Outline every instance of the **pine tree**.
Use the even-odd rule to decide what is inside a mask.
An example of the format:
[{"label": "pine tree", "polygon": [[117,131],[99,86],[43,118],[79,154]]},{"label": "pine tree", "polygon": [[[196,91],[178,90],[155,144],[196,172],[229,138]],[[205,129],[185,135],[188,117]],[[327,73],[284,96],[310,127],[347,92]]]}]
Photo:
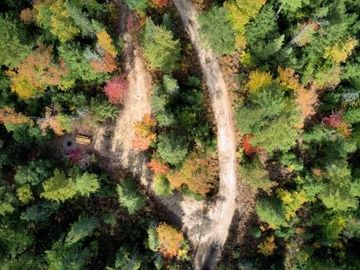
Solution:
[{"label": "pine tree", "polygon": [[158,69],[164,72],[169,73],[176,68],[180,55],[180,45],[179,40],[175,40],[172,33],[163,26],[156,26],[151,19],[147,19],[143,39],[144,54],[148,61],[152,69]]},{"label": "pine tree", "polygon": [[276,149],[286,151],[288,150],[296,144],[296,140],[299,136],[299,132],[296,127],[299,123],[300,120],[298,112],[294,106],[293,101],[284,95],[284,92],[277,83],[273,83],[252,95],[248,103],[238,109],[237,122],[240,129],[243,133],[248,133],[253,135],[251,143],[254,147],[258,147],[265,150],[270,153]]},{"label": "pine tree", "polygon": [[53,200],[57,202],[61,202],[74,197],[75,196],[77,191],[75,182],[72,178],[67,178],[64,173],[57,169],[55,169],[52,177],[44,182],[43,185],[44,192],[41,193],[40,196],[48,200]]},{"label": "pine tree", "polygon": [[65,239],[65,243],[69,245],[72,245],[85,238],[93,234],[93,233],[99,224],[95,218],[81,217],[80,216],[79,220],[72,224],[70,230],[67,235]]},{"label": "pine tree", "polygon": [[76,177],[75,180],[76,191],[78,195],[88,197],[91,195],[89,194],[95,193],[100,187],[100,186],[97,174],[93,174],[87,173],[85,171],[85,173]]},{"label": "pine tree", "polygon": [[170,164],[174,166],[178,166],[179,165],[183,162],[186,157],[188,153],[188,149],[187,145],[185,141],[182,137],[176,136],[171,136],[171,134],[160,134],[157,139],[157,152],[162,159]]},{"label": "pine tree", "polygon": [[201,35],[206,42],[213,50],[217,55],[230,54],[235,51],[235,34],[233,31],[228,18],[227,10],[221,7],[216,7],[214,6],[208,11],[202,14],[199,18]]},{"label": "pine tree", "polygon": [[256,206],[256,210],[257,214],[262,222],[266,222],[269,226],[271,228],[276,229],[280,227],[281,226],[288,226],[281,206],[281,202],[277,200],[266,198],[262,198],[258,200],[257,201]]},{"label": "pine tree", "polygon": [[117,186],[117,191],[119,199],[120,205],[127,209],[130,215],[134,214],[145,206],[145,200],[143,196],[138,192],[136,185],[133,181],[133,180],[126,178],[118,185]]},{"label": "pine tree", "polygon": [[0,27],[1,31],[0,42],[0,65],[4,65],[13,68],[17,66],[20,62],[24,60],[27,55],[31,52],[31,46],[26,43],[26,37],[24,29],[20,25],[20,23],[13,19],[8,15],[0,14]]}]

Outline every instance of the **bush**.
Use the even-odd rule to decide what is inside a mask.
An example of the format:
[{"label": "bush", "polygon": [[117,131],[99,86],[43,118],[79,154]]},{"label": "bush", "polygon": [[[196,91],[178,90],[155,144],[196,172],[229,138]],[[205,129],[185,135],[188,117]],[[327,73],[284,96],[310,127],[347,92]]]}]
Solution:
[{"label": "bush", "polygon": [[0,186],[0,214],[1,216],[5,216],[6,214],[10,214],[14,212],[15,210],[14,204],[16,203],[16,199],[15,196],[4,187],[2,186]]},{"label": "bush", "polygon": [[167,180],[165,176],[161,175],[155,175],[153,181],[152,189],[153,189],[156,195],[163,196],[171,195],[172,193],[172,192],[169,181]]},{"label": "bush", "polygon": [[125,178],[121,183],[117,185],[117,191],[120,205],[127,209],[128,213],[130,214],[134,214],[145,206],[145,198],[138,192],[137,187],[133,180]]}]

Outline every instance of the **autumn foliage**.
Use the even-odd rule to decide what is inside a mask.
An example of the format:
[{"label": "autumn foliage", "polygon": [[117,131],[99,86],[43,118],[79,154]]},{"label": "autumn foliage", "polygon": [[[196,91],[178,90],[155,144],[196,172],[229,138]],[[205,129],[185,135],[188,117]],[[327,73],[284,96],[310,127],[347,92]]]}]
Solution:
[{"label": "autumn foliage", "polygon": [[161,8],[166,7],[168,5],[169,1],[170,0],[151,0],[151,1],[156,7]]},{"label": "autumn foliage", "polygon": [[251,155],[257,153],[259,150],[260,149],[251,145],[251,138],[254,137],[250,134],[245,134],[242,139],[241,144],[243,148],[245,154],[247,155]]},{"label": "autumn foliage", "polygon": [[178,189],[183,186],[187,187],[193,192],[203,195],[209,193],[214,186],[216,180],[217,174],[217,167],[213,160],[210,157],[200,156],[196,154],[192,154],[184,163],[180,170],[170,173],[167,175],[170,185],[172,189]]},{"label": "autumn foliage", "polygon": [[127,93],[129,89],[129,84],[127,80],[124,76],[115,76],[117,77],[113,77],[110,81],[108,81],[104,88],[104,91],[109,101],[110,102],[114,104],[118,104],[123,102]]},{"label": "autumn foliage", "polygon": [[72,130],[72,122],[70,118],[64,115],[60,114],[53,114],[50,108],[46,108],[45,117],[41,119],[40,118],[37,122],[43,134],[46,134],[48,128],[50,128],[56,135],[60,136],[64,134],[66,132],[71,132]]},{"label": "autumn foliage", "polygon": [[135,137],[133,141],[133,147],[135,150],[142,151],[147,150],[152,142],[156,139],[156,135],[153,131],[153,127],[154,127],[156,123],[154,119],[149,115],[145,115],[142,121],[138,122],[135,126]]},{"label": "autumn foliage", "polygon": [[337,113],[334,113],[330,115],[323,118],[322,121],[326,126],[333,128],[337,128],[341,125],[342,121],[342,119],[341,115]]},{"label": "autumn foliage", "polygon": [[34,14],[32,10],[29,8],[25,8],[27,9],[23,9],[20,14],[21,21],[23,21],[25,23],[30,23],[35,20],[34,15]]},{"label": "autumn foliage", "polygon": [[17,93],[20,98],[27,99],[45,91],[48,86],[54,86],[59,84],[61,77],[67,73],[68,71],[62,62],[58,65],[52,62],[52,48],[41,45],[29,55],[25,59],[15,70],[10,70],[6,73],[10,76],[11,82],[11,90]]},{"label": "autumn foliage", "polygon": [[295,71],[291,68],[284,68],[280,67],[278,68],[280,83],[284,86],[295,91],[296,96],[295,101],[297,105],[300,112],[300,122],[296,124],[296,128],[303,128],[303,123],[306,118],[315,114],[315,107],[318,101],[318,94],[316,93],[316,89],[312,84],[308,89],[303,86],[299,81],[299,77],[295,73]]},{"label": "autumn foliage", "polygon": [[352,52],[354,48],[358,45],[358,41],[354,38],[350,38],[343,42],[339,42],[334,45],[334,46],[325,48],[324,57],[330,59],[335,63],[339,64],[340,63],[345,62],[348,57]]},{"label": "autumn foliage", "polygon": [[15,124],[13,125],[27,124],[32,123],[32,120],[28,117],[20,113],[17,113],[13,108],[7,107],[5,107],[0,109],[0,123],[7,124]]},{"label": "autumn foliage", "polygon": [[178,257],[180,252],[183,241],[185,240],[183,235],[182,232],[173,227],[167,224],[163,223],[156,228],[156,229],[158,240],[159,247],[159,252],[166,258],[170,259],[176,257]]},{"label": "autumn foliage", "polygon": [[103,56],[99,59],[92,59],[90,63],[91,66],[95,72],[102,73],[109,73],[115,71],[117,67],[116,59],[109,54],[110,53],[105,52]]},{"label": "autumn foliage", "polygon": [[156,159],[152,159],[147,165],[150,170],[155,174],[159,175],[165,175],[169,170],[169,168],[164,164],[160,161]]},{"label": "autumn foliage", "polygon": [[268,85],[272,82],[272,78],[269,72],[267,72],[255,70],[255,71],[250,72],[249,79],[245,87],[251,92],[254,92],[263,87]]},{"label": "autumn foliage", "polygon": [[107,53],[111,55],[112,57],[116,57],[117,54],[116,49],[113,44],[111,38],[108,33],[104,30],[102,31],[101,31],[96,34],[98,41],[98,46]]},{"label": "autumn foliage", "polygon": [[276,245],[274,241],[275,241],[275,237],[273,236],[268,236],[263,242],[258,245],[259,252],[264,255],[267,256],[269,256],[273,254],[277,246]]}]

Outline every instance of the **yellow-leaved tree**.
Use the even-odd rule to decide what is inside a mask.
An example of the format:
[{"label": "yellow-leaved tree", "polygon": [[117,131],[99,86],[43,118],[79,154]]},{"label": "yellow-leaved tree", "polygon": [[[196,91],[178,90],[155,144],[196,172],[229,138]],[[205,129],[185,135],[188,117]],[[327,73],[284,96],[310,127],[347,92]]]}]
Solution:
[{"label": "yellow-leaved tree", "polygon": [[268,72],[256,70],[250,72],[248,81],[246,85],[245,86],[250,92],[254,92],[265,86],[269,85],[272,81],[272,78],[270,73]]},{"label": "yellow-leaved tree", "polygon": [[229,11],[229,18],[232,24],[234,30],[236,34],[236,44],[239,49],[244,49],[246,46],[245,27],[252,18],[256,16],[259,12],[262,6],[265,4],[266,0],[231,0],[224,3],[224,7]]}]

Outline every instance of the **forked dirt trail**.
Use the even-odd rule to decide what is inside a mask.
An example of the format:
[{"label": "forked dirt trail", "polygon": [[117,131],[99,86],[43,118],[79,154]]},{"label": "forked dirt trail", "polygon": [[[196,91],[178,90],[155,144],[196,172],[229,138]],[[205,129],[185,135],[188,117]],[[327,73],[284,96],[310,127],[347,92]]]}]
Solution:
[{"label": "forked dirt trail", "polygon": [[196,269],[215,269],[217,261],[221,254],[222,248],[226,241],[236,206],[236,148],[234,127],[232,113],[232,108],[229,99],[227,88],[220,68],[215,56],[210,49],[204,46],[199,34],[198,14],[195,8],[191,2],[187,0],[173,0],[174,3],[181,17],[184,26],[196,50],[209,91],[213,110],[215,117],[217,132],[217,143],[220,172],[220,183],[218,197],[214,205],[209,209],[208,216],[210,220],[210,227],[204,234],[200,240],[195,259],[195,263]]},{"label": "forked dirt trail", "polygon": [[153,85],[151,75],[146,66],[146,62],[142,55],[140,47],[136,44],[136,40],[125,29],[128,11],[126,6],[122,1],[118,1],[121,10],[120,19],[120,31],[123,35],[125,47],[124,52],[125,69],[129,83],[129,91],[123,105],[123,107],[116,120],[115,127],[101,127],[94,137],[94,149],[110,161],[106,165],[107,169],[110,173],[124,169],[135,177],[138,178],[153,202],[167,212],[170,220],[183,228],[187,232],[190,239],[197,239],[203,228],[197,225],[202,223],[202,211],[205,207],[205,201],[196,201],[192,198],[184,197],[177,191],[173,195],[164,197],[155,195],[151,188],[152,175],[147,167],[148,159],[145,153],[133,150],[133,141],[135,137],[135,126],[137,122],[142,120],[144,116],[151,113],[151,96]]},{"label": "forked dirt trail", "polygon": [[176,192],[172,196],[164,197],[155,196],[150,187],[151,181],[151,174],[146,165],[148,161],[146,155],[133,150],[133,141],[135,134],[135,124],[142,120],[144,116],[151,113],[151,100],[152,84],[151,75],[147,68],[139,47],[131,34],[126,32],[125,28],[128,11],[126,6],[119,0],[120,11],[120,23],[125,45],[125,69],[129,83],[129,92],[115,124],[115,128],[110,131],[105,128],[100,128],[94,139],[94,149],[111,159],[111,164],[107,164],[110,171],[125,169],[139,179],[154,202],[159,205],[171,215],[170,219],[182,227],[195,249],[195,269],[215,269],[228,235],[228,231],[235,211],[236,179],[235,138],[231,107],[228,95],[227,88],[217,61],[210,49],[203,47],[199,34],[199,26],[197,22],[197,13],[192,4],[186,0],[173,0],[182,18],[183,23],[197,52],[205,79],[209,90],[217,128],[217,141],[220,176],[219,192],[214,203],[206,206],[206,201],[195,201]]}]

